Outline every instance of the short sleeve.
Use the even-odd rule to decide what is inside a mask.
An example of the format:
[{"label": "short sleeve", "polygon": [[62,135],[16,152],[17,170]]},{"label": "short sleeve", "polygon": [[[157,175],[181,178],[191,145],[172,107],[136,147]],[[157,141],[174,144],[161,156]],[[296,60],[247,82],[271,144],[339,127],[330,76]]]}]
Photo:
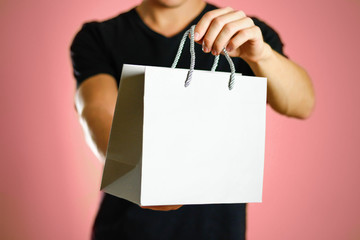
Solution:
[{"label": "short sleeve", "polygon": [[255,25],[256,25],[261,29],[264,40],[267,43],[272,47],[272,49],[285,56],[286,57],[287,57],[284,53],[283,49],[284,45],[281,40],[279,34],[272,28],[264,22],[260,20],[255,17],[252,17],[253,20]]},{"label": "short sleeve", "polygon": [[81,29],[74,38],[70,48],[71,57],[73,69],[73,73],[77,83],[78,88],[82,82],[88,78],[99,73],[106,73],[114,76],[115,72],[114,68],[111,63],[110,55],[107,50],[103,39],[99,29],[97,27],[99,23],[95,22],[90,22],[83,25]]}]

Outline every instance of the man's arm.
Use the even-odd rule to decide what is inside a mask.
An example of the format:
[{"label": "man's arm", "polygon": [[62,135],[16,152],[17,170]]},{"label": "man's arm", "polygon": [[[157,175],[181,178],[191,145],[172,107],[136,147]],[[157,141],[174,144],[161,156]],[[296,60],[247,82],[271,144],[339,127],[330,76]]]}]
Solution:
[{"label": "man's arm", "polygon": [[115,80],[111,75],[105,74],[98,74],[89,78],[80,85],[75,95],[75,106],[80,119],[80,122],[84,131],[86,140],[88,144],[100,161],[105,162],[108,141],[113,117],[117,95],[117,85]]},{"label": "man's arm", "polygon": [[294,62],[290,60],[273,50],[266,43],[268,50],[267,56],[258,62],[249,62],[249,64],[256,76],[268,77],[268,87],[267,96],[268,102],[273,109],[280,113],[285,115],[302,119],[309,117],[314,107],[315,96],[310,78],[305,70]]},{"label": "man's arm", "polygon": [[[89,78],[81,84],[75,95],[75,105],[88,144],[97,157],[104,163],[105,161],[107,148],[114,112],[118,91],[116,81],[110,74],[98,74]],[[142,207],[148,209],[162,211],[166,211],[179,209],[182,205],[174,205],[170,206],[154,206]]]},{"label": "man's arm", "polygon": [[262,33],[259,27],[255,25],[252,19],[246,16],[244,12],[240,11],[235,11],[230,7],[210,11],[204,15],[195,28],[195,41],[203,45],[204,52],[212,52],[212,54],[217,55],[225,48],[232,57],[239,57],[245,60],[249,65],[257,76],[268,77],[268,101],[270,105],[275,111],[288,116],[300,118],[305,118],[309,116],[313,109],[315,100],[314,93],[311,81],[305,70],[295,63],[274,51],[263,39]]}]

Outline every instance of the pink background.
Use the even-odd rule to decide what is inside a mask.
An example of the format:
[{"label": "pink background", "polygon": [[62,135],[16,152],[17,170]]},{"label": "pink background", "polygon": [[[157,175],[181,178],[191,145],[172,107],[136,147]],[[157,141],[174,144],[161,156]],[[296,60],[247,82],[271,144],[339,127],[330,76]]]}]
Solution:
[{"label": "pink background", "polygon": [[[69,44],[83,22],[93,19],[104,19],[118,14],[134,5],[134,1],[126,0],[88,1],[72,0],[55,1],[41,0],[1,0],[0,5],[0,110],[1,114],[0,123],[0,239],[88,239],[98,202],[101,167],[86,145],[73,106],[74,83],[69,56]],[[249,240],[360,239],[360,129],[359,95],[360,87],[359,61],[360,49],[360,0],[309,0],[297,1],[275,0],[251,0],[244,2],[233,0],[219,1],[213,1],[220,6],[229,5],[245,11],[249,15],[256,15],[267,22],[277,30],[286,44],[285,51],[290,57],[306,68],[312,77],[316,92],[317,102],[315,111],[310,119],[303,121],[280,116],[268,107],[267,115],[266,150],[263,203],[248,205],[248,236]]]}]

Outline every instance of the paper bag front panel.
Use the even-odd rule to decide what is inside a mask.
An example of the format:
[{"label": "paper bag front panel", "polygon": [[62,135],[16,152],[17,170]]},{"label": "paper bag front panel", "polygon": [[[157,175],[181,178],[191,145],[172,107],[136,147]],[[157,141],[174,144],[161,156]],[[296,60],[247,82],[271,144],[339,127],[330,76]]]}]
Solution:
[{"label": "paper bag front panel", "polygon": [[237,76],[233,90],[228,90],[229,73],[217,73],[202,71],[194,71],[191,85],[185,89],[184,84],[188,70],[153,67],[146,67],[145,74],[142,179],[141,205],[225,203],[260,202],[262,197],[262,190],[265,138],[266,78]]}]

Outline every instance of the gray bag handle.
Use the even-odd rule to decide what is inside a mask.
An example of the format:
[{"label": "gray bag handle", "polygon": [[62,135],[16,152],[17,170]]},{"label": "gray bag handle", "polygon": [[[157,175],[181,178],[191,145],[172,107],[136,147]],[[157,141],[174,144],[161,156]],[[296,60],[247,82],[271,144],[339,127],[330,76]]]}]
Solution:
[{"label": "gray bag handle", "polygon": [[[190,69],[187,76],[185,83],[185,87],[188,87],[192,79],[192,75],[195,67],[195,63],[194,34],[194,30],[196,25],[192,25],[190,29],[185,32],[180,42],[180,44],[178,50],[171,68],[175,68],[176,67],[182,52],[186,39],[190,32],[190,50],[191,58]],[[235,77],[235,69],[234,64],[228,53],[224,47],[223,51],[226,58],[230,66],[231,72],[228,86],[229,90],[232,90],[233,88]],[[215,71],[218,65],[220,55],[216,55],[214,60],[213,67],[212,65],[211,71]]]}]

